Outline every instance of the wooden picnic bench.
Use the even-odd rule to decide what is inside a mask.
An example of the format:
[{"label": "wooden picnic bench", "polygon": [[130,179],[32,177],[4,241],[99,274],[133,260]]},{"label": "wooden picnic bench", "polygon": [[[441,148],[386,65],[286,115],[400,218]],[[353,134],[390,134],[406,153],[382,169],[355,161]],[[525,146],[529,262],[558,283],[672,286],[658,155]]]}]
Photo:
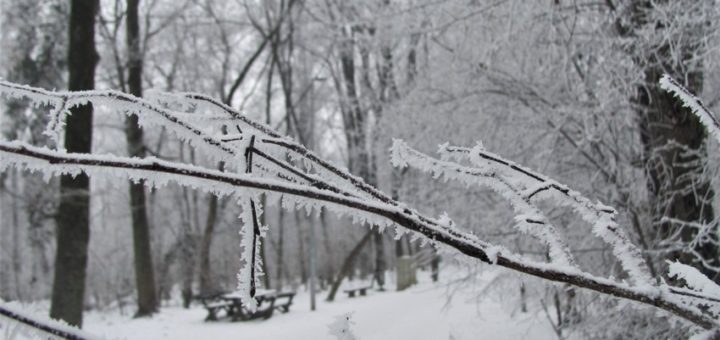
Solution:
[{"label": "wooden picnic bench", "polygon": [[204,304],[204,306],[207,310],[208,314],[205,321],[214,321],[218,320],[218,316],[219,312],[224,311],[226,316],[231,317],[233,314],[234,303],[230,301],[215,301],[217,302],[212,302]]},{"label": "wooden picnic bench", "polygon": [[[292,292],[283,292],[285,293],[280,293],[276,294],[275,299],[275,309],[277,309],[283,312],[283,313],[287,313],[289,310],[291,304],[296,293]],[[282,299],[286,300],[283,302],[278,304],[278,300],[284,300]]]},{"label": "wooden picnic bench", "polygon": [[364,286],[360,286],[352,288],[345,289],[343,290],[347,295],[348,293],[348,297],[352,298],[356,296],[356,293],[359,293],[360,296],[366,296],[366,294],[367,290],[372,288],[372,285],[368,285]]},{"label": "wooden picnic bench", "polygon": [[294,292],[275,293],[271,290],[257,292],[255,298],[258,304],[257,308],[253,311],[244,306],[240,295],[236,293],[221,294],[210,298],[200,299],[208,312],[205,321],[217,321],[220,313],[224,312],[224,316],[234,321],[245,321],[259,319],[267,319],[271,317],[276,309],[286,313],[288,312],[295,294]]},{"label": "wooden picnic bench", "polygon": [[202,294],[194,296],[193,295],[193,299],[200,302],[208,312],[208,314],[205,320],[208,321],[214,321],[218,319],[220,312],[224,311],[226,316],[228,316],[232,313],[233,303],[229,301],[223,301],[222,296],[227,293],[223,292],[214,292],[212,293]]},{"label": "wooden picnic bench", "polygon": [[258,319],[269,319],[272,315],[274,311],[275,297],[270,297],[259,299],[258,301],[258,305],[254,312],[246,308],[241,304],[235,304],[236,308],[233,313],[231,317],[231,321],[246,321]]}]

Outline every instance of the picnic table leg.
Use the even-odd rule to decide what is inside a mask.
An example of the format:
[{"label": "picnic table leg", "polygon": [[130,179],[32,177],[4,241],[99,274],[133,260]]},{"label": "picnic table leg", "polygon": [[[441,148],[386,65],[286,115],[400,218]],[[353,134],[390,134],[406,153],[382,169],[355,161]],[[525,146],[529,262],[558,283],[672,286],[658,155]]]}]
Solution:
[{"label": "picnic table leg", "polygon": [[215,309],[208,309],[208,315],[205,320],[206,321],[216,321],[217,319],[216,313]]},{"label": "picnic table leg", "polygon": [[242,305],[237,304],[233,304],[232,309],[232,314],[231,319],[232,321],[245,320],[245,314]]},{"label": "picnic table leg", "polygon": [[366,296],[366,289],[361,289],[360,291],[360,295],[362,296]]}]

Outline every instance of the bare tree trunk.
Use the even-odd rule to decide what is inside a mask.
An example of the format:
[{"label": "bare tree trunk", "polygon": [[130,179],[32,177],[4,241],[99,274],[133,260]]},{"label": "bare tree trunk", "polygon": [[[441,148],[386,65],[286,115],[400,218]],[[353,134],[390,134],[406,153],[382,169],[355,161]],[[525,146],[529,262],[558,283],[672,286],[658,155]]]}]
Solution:
[{"label": "bare tree trunk", "polygon": [[300,271],[301,280],[302,284],[306,284],[308,279],[307,268],[307,259],[305,247],[305,236],[302,227],[302,219],[299,215],[298,210],[294,210],[293,214],[294,224],[293,228],[297,230],[298,250],[298,264]]},{"label": "bare tree trunk", "polygon": [[199,285],[200,295],[212,294],[216,288],[214,285],[212,277],[212,271],[210,258],[212,241],[216,221],[218,206],[218,198],[216,195],[210,194],[208,198],[208,208],[207,217],[200,247],[200,265]]},{"label": "bare tree trunk", "polygon": [[433,282],[437,282],[439,279],[439,266],[440,258],[435,249],[433,247],[432,252],[432,258],[430,266],[431,268],[431,275]]},{"label": "bare tree trunk", "polygon": [[[197,205],[191,205],[192,194],[187,189],[183,188],[183,199],[188,211],[189,216],[183,223],[182,235],[180,237],[180,241],[181,277],[181,291],[183,307],[188,309],[192,301],[193,293],[193,283],[195,275],[196,261],[196,248],[195,239],[193,233],[193,225],[191,216],[197,214]],[[195,214],[192,214],[194,210]]]},{"label": "bare tree trunk", "polygon": [[278,291],[281,291],[283,287],[284,252],[284,209],[280,208],[278,212],[278,222],[277,226],[278,234],[277,252],[276,277],[276,286]]},{"label": "bare tree trunk", "polygon": [[[55,272],[53,283],[50,316],[76,326],[82,326],[89,236],[90,180],[84,173],[76,176],[62,175],[60,181],[60,190],[61,198],[57,218],[58,227]],[[99,58],[95,48],[95,16],[99,6],[99,0],[71,0],[68,57],[69,79],[68,90],[73,91],[94,89],[95,68]],[[66,122],[65,149],[69,152],[87,153],[91,152],[92,134],[92,104],[72,107]]]},{"label": "bare tree trunk", "polygon": [[[147,215],[144,182],[135,183],[130,180],[129,184],[130,204],[133,232],[134,258],[136,283],[138,298],[138,309],[135,316],[140,317],[150,315],[157,311],[158,305],[150,239],[150,228]],[[128,78],[127,82],[130,93],[138,97],[142,97],[142,70],[143,58],[140,46],[138,8],[140,0],[127,0],[126,34],[128,53]],[[143,137],[143,132],[138,125],[138,118],[135,114],[126,118],[125,127],[128,152],[129,156],[143,158],[146,153]]]},{"label": "bare tree trunk", "polygon": [[[11,211],[12,227],[12,237],[13,241],[12,250],[12,266],[14,273],[15,298],[23,302],[21,279],[22,269],[20,251],[20,226],[18,214],[18,208],[17,199],[13,199],[11,205],[12,213]],[[12,174],[13,179],[11,183],[12,189],[16,194],[18,190],[17,184],[18,182],[18,169],[13,169]]]},{"label": "bare tree trunk", "polygon": [[317,270],[317,245],[315,221],[310,219],[309,232],[309,282],[311,305],[311,311],[316,311],[316,292]]},{"label": "bare tree trunk", "polygon": [[375,263],[373,276],[374,280],[378,283],[378,289],[382,291],[384,290],[385,278],[385,272],[387,269],[387,262],[385,257],[384,246],[384,234],[376,227],[373,239],[375,246]]},{"label": "bare tree trunk", "polygon": [[322,285],[324,290],[324,280],[331,281],[334,271],[334,265],[333,263],[334,253],[331,245],[328,227],[326,212],[325,208],[321,208],[320,215],[320,220],[323,236],[323,242],[325,250],[325,269],[323,272],[323,281]]}]

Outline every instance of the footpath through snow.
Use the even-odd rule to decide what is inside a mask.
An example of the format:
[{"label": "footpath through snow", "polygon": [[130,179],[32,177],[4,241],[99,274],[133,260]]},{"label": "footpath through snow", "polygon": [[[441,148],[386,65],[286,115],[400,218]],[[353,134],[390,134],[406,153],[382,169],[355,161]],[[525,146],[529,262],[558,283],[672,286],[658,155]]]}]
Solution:
[{"label": "footpath through snow", "polygon": [[[270,339],[335,339],[329,332],[328,326],[341,314],[353,313],[353,331],[360,340],[398,339],[426,340],[451,339],[455,340],[472,339],[556,339],[555,335],[543,314],[515,313],[511,317],[511,308],[500,304],[489,296],[478,300],[477,295],[465,292],[456,292],[449,306],[446,283],[432,283],[426,275],[420,274],[420,283],[402,292],[389,291],[381,292],[371,290],[366,297],[349,298],[339,295],[334,303],[323,302],[325,294],[319,295],[317,311],[311,312],[309,306],[309,295],[303,291],[299,291],[288,314],[276,313],[271,319],[246,322],[203,322],[207,311],[197,304],[187,310],[177,307],[164,307],[154,318],[140,319],[130,319],[128,315],[122,316],[114,312],[90,313],[85,319],[85,330],[112,339]],[[477,284],[486,284],[494,275],[487,272]]]}]

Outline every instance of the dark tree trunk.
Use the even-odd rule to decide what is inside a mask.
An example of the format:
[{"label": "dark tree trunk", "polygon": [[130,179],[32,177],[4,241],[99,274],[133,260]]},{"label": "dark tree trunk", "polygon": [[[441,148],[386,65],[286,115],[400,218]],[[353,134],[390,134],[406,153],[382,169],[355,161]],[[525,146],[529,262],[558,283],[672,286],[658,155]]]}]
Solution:
[{"label": "dark tree trunk", "polygon": [[[150,228],[147,215],[145,190],[143,181],[137,183],[130,181],[129,185],[130,205],[132,221],[134,253],[134,261],[138,301],[138,309],[135,316],[140,317],[150,315],[157,311],[158,304],[153,263],[150,240]],[[142,70],[143,58],[140,46],[138,8],[139,0],[127,0],[126,39],[128,53],[128,78],[127,82],[131,95],[142,97]],[[125,126],[128,154],[132,157],[144,158],[146,153],[143,138],[143,133],[138,124],[138,118],[135,114],[126,118]]]},{"label": "dark tree trunk", "polygon": [[189,308],[193,297],[193,287],[194,275],[196,267],[196,238],[190,233],[186,233],[182,237],[180,252],[182,257],[181,269],[182,273],[181,293],[183,309]]},{"label": "dark tree trunk", "polygon": [[378,283],[378,290],[384,290],[385,278],[385,272],[387,269],[387,263],[385,255],[384,246],[384,234],[377,228],[374,234],[373,239],[374,244],[375,248],[375,263],[373,275],[374,280]]},{"label": "dark tree trunk", "polygon": [[[69,175],[61,175],[60,184],[61,200],[58,209],[57,222],[58,226],[55,271],[53,282],[50,316],[57,319],[61,319],[72,325],[82,326],[82,314],[84,302],[89,232],[90,181],[84,173],[74,177]],[[99,58],[95,48],[95,18],[99,5],[99,0],[71,0],[68,57],[69,79],[68,89],[72,91],[94,89],[95,68]],[[69,152],[87,153],[91,151],[92,133],[92,104],[73,107],[66,121],[66,132],[64,147]]]},{"label": "dark tree trunk", "polygon": [[331,246],[330,235],[327,220],[326,212],[325,208],[321,208],[320,214],[320,218],[319,218],[323,236],[323,242],[325,253],[324,259],[326,259],[324,262],[325,268],[322,275],[324,280],[321,281],[322,289],[324,289],[324,281],[326,280],[331,281],[334,272],[334,268],[333,259],[335,254],[334,253],[332,245]]},{"label": "dark tree trunk", "polygon": [[280,208],[278,210],[278,222],[277,227],[278,231],[278,235],[276,267],[276,288],[278,291],[282,291],[283,285],[284,259],[284,210],[281,206],[282,202],[279,203]]},{"label": "dark tree trunk", "polygon": [[210,258],[211,252],[211,247],[217,215],[218,207],[218,197],[211,193],[208,198],[208,208],[207,217],[200,248],[200,268],[199,285],[200,295],[207,295],[215,292],[216,288],[212,279],[212,271]]},{"label": "dark tree trunk", "polygon": [[[691,223],[712,223],[714,216],[712,204],[715,194],[708,178],[703,177],[703,169],[707,160],[704,129],[698,118],[679,101],[659,87],[658,82],[663,74],[668,73],[676,79],[683,80],[685,87],[693,93],[701,94],[703,87],[703,66],[694,60],[701,51],[691,41],[672,48],[680,52],[680,58],[672,58],[671,47],[664,41],[661,45],[652,47],[653,51],[645,51],[646,59],[637,61],[644,69],[644,84],[639,87],[635,102],[638,108],[641,139],[645,155],[644,160],[647,173],[647,185],[649,191],[652,217],[658,236],[657,243],[690,245],[697,235],[699,230]],[[720,263],[716,226],[711,226],[713,231],[692,246],[699,258],[684,250],[670,250],[663,259],[677,260],[696,266],[703,273],[716,281],[720,279],[717,272],[705,266],[702,261],[716,268]],[[646,22],[652,5],[646,1],[638,1],[633,8],[633,24],[638,28],[649,24],[659,31],[665,28],[660,24]]]},{"label": "dark tree trunk", "polygon": [[303,230],[303,225],[301,216],[299,216],[299,211],[294,209],[293,215],[293,219],[294,223],[293,228],[297,231],[298,251],[299,252],[297,262],[300,271],[301,283],[306,284],[308,280],[308,276],[307,253],[305,247],[306,239],[305,234]]}]

